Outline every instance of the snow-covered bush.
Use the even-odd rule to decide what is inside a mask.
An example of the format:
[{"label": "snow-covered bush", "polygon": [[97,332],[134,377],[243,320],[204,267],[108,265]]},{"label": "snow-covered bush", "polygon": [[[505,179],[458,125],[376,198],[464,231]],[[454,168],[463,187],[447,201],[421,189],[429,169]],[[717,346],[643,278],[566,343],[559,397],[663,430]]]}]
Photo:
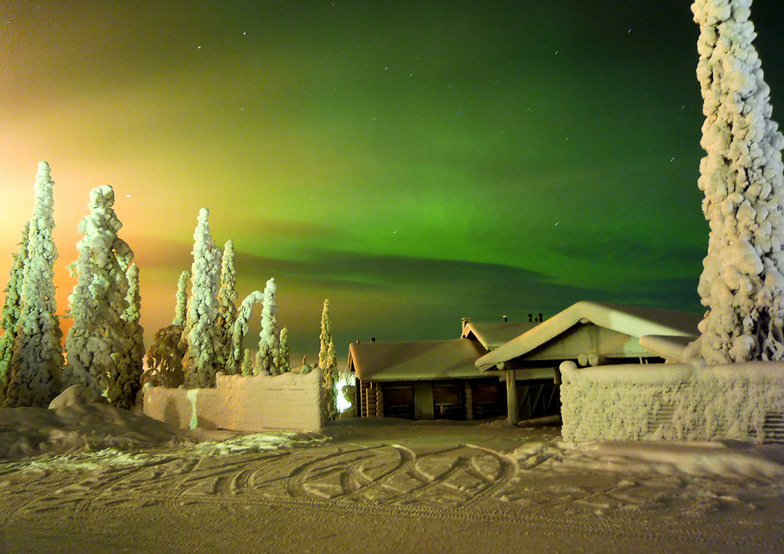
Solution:
[{"label": "snow-covered bush", "polygon": [[701,161],[699,186],[704,192],[703,211],[710,224],[708,252],[699,284],[699,295],[709,311],[700,325],[701,337],[698,345],[703,359],[710,365],[758,359],[779,360],[784,359],[784,206],[784,176],[781,153],[784,139],[772,117],[768,86],[764,83],[760,60],[752,43],[756,35],[749,19],[751,0],[696,0],[691,8],[700,27],[697,74],[701,87],[705,119],[701,144],[707,154]]},{"label": "snow-covered bush", "polygon": [[174,388],[184,384],[183,359],[186,353],[186,344],[182,339],[185,327],[172,325],[158,330],[147,353],[147,369],[141,379],[142,384],[149,382],[153,385]]},{"label": "snow-covered bush", "polygon": [[5,332],[0,338],[0,406],[4,400],[10,377],[9,370],[15,340],[20,317],[22,287],[24,272],[28,254],[28,239],[30,226],[28,221],[24,227],[19,245],[19,252],[12,255],[13,261],[8,282],[4,290],[6,294],[0,318],[0,324]]},{"label": "snow-covered bush", "polygon": [[62,333],[56,311],[54,276],[54,263],[58,256],[57,249],[52,237],[54,227],[53,208],[53,182],[50,175],[50,166],[45,162],[40,162],[36,178],[34,210],[30,224],[27,262],[24,267],[18,330],[14,346],[14,353],[9,368],[10,377],[4,405],[8,407],[29,406],[46,406],[60,391],[60,376],[63,365],[63,356],[61,343]]},{"label": "snow-covered bush", "polygon": [[191,296],[188,302],[188,313],[184,338],[187,342],[187,353],[184,359],[185,386],[189,388],[198,388],[213,387],[215,383],[215,374],[219,370],[218,361],[219,340],[218,329],[218,305],[217,301],[221,266],[221,253],[215,244],[211,235],[208,221],[209,211],[203,207],[199,213],[197,226],[194,232],[193,261],[191,271],[192,277]]}]

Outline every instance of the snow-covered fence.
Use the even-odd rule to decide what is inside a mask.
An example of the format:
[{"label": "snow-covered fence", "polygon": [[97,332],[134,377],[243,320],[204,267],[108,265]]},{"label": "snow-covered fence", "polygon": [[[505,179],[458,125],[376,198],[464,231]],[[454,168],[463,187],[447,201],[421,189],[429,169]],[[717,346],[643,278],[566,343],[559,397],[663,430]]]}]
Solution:
[{"label": "snow-covered fence", "polygon": [[182,388],[176,389],[146,386],[144,390],[144,414],[181,428],[222,429],[251,432],[267,430],[318,430],[322,426],[321,395],[321,371],[315,370],[309,374],[288,373],[272,376],[260,376],[218,375],[215,388],[188,389]]},{"label": "snow-covered fence", "polygon": [[730,439],[757,442],[784,442],[784,363],[750,362],[708,367],[697,367],[687,364],[622,365],[578,369],[571,361],[561,364],[562,435],[566,441],[607,440],[707,440]]}]

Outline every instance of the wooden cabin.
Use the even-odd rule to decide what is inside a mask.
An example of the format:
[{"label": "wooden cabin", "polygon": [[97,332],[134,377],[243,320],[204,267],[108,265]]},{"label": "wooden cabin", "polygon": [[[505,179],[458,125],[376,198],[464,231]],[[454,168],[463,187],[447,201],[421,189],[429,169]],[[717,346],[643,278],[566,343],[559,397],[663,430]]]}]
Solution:
[{"label": "wooden cabin", "polygon": [[506,415],[511,423],[560,414],[559,364],[571,360],[581,367],[601,365],[662,362],[660,350],[676,351],[676,347],[696,338],[699,317],[690,314],[643,307],[590,302],[578,302],[547,320],[531,315],[526,322],[473,322],[464,318],[460,339],[438,341],[354,343],[350,345],[348,367],[358,378],[355,404],[361,417],[396,417],[412,419],[473,419]]},{"label": "wooden cabin", "polygon": [[358,379],[356,404],[360,417],[393,417],[424,420],[441,419],[467,420],[500,416],[506,413],[505,393],[497,371],[483,372],[477,368],[476,361],[488,351],[477,341],[462,338],[451,340],[410,342],[385,342],[355,343],[350,345],[348,367]]}]

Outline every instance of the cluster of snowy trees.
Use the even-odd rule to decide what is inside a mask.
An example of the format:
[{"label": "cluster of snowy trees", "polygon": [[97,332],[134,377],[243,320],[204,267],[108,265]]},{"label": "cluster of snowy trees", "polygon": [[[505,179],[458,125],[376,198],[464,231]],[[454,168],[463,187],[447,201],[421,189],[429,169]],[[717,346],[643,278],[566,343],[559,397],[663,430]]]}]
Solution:
[{"label": "cluster of snowy trees", "polygon": [[[78,384],[87,388],[94,397],[102,396],[116,406],[129,409],[135,404],[142,382],[148,380],[165,386],[214,387],[217,372],[250,375],[272,375],[291,371],[287,328],[278,329],[275,279],[268,279],[264,291],[252,291],[237,308],[237,283],[233,242],[228,240],[221,252],[211,236],[206,208],[200,211],[194,235],[193,264],[180,277],[173,325],[159,330],[147,355],[150,370],[143,375],[144,346],[140,315],[139,271],[131,248],[118,234],[122,226],[114,210],[115,194],[109,185],[91,190],[87,216],[79,223],[78,259],[68,267],[77,282],[69,298],[69,316],[73,321],[64,342],[55,303],[54,264],[58,254],[53,238],[53,184],[48,163],[40,162],[36,179],[33,218],[24,226],[18,252],[14,255],[0,320],[4,332],[0,338],[0,401],[4,407],[45,406],[66,387]],[[336,361],[326,300],[324,304],[319,361],[325,376],[325,404],[328,416],[335,417],[333,384]],[[261,332],[256,353],[243,347],[253,307],[261,303]]]},{"label": "cluster of snowy trees", "polygon": [[130,248],[117,234],[122,225],[113,210],[114,192],[110,186],[98,187],[91,192],[88,215],[80,222],[79,231],[85,235],[78,244],[79,258],[69,267],[78,281],[69,299],[73,324],[66,336],[64,357],[61,326],[56,311],[54,277],[54,263],[58,255],[52,235],[55,223],[53,216],[54,196],[49,164],[40,162],[36,179],[33,217],[23,230],[19,252],[15,254],[2,312],[3,335],[0,339],[0,395],[5,407],[46,406],[63,388],[79,383],[118,407],[131,408],[140,387],[144,349],[140,316],[139,274]]},{"label": "cluster of snowy trees", "polygon": [[[273,278],[268,280],[264,291],[252,291],[242,302],[238,309],[235,303],[238,298],[234,248],[232,240],[226,242],[223,251],[214,243],[209,224],[209,211],[203,207],[199,213],[193,237],[192,264],[190,271],[184,271],[180,276],[176,298],[175,316],[171,326],[159,330],[148,352],[148,372],[143,379],[165,387],[184,385],[189,388],[215,387],[216,374],[220,371],[228,374],[267,375],[290,371],[288,348],[288,330],[277,328],[276,284]],[[243,345],[250,328],[249,322],[253,308],[262,303],[262,326],[257,353],[255,357]]]},{"label": "cluster of snowy trees", "polygon": [[[184,271],[180,276],[176,298],[175,316],[171,325],[158,331],[147,355],[149,369],[142,379],[158,385],[173,387],[181,385],[191,388],[215,386],[217,373],[252,375],[274,375],[292,371],[287,328],[279,328],[277,318],[277,287],[274,277],[268,280],[263,291],[256,290],[247,295],[237,308],[237,278],[233,241],[227,241],[222,252],[215,244],[209,226],[209,210],[201,209],[194,234],[193,259],[190,271]],[[318,365],[323,369],[325,407],[328,417],[335,417],[334,383],[337,364],[328,311],[329,301],[325,300],[322,316],[321,342]],[[250,319],[255,305],[261,305],[261,326],[257,349],[244,348],[244,343],[250,329]],[[312,370],[304,362],[300,371],[306,372]]]}]

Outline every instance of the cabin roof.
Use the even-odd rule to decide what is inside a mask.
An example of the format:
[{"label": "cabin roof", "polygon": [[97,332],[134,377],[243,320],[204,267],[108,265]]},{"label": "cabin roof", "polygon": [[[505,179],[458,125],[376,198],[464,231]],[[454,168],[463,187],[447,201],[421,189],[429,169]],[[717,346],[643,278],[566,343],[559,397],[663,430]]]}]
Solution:
[{"label": "cabin roof", "polygon": [[535,322],[481,322],[467,321],[464,325],[461,337],[468,338],[472,336],[481,343],[484,348],[489,351],[495,349],[517,337],[539,324]]},{"label": "cabin roof", "polygon": [[480,372],[475,363],[486,351],[478,342],[463,338],[450,340],[409,342],[386,342],[352,343],[349,347],[349,367],[353,367],[359,379],[365,381],[434,380],[460,378],[478,378],[487,376]]},{"label": "cabin roof", "polygon": [[482,370],[488,370],[499,364],[525,355],[540,346],[556,338],[578,324],[592,324],[637,338],[648,335],[694,337],[698,335],[697,326],[701,317],[687,313],[637,306],[582,301],[576,303],[478,359],[475,365]]}]

